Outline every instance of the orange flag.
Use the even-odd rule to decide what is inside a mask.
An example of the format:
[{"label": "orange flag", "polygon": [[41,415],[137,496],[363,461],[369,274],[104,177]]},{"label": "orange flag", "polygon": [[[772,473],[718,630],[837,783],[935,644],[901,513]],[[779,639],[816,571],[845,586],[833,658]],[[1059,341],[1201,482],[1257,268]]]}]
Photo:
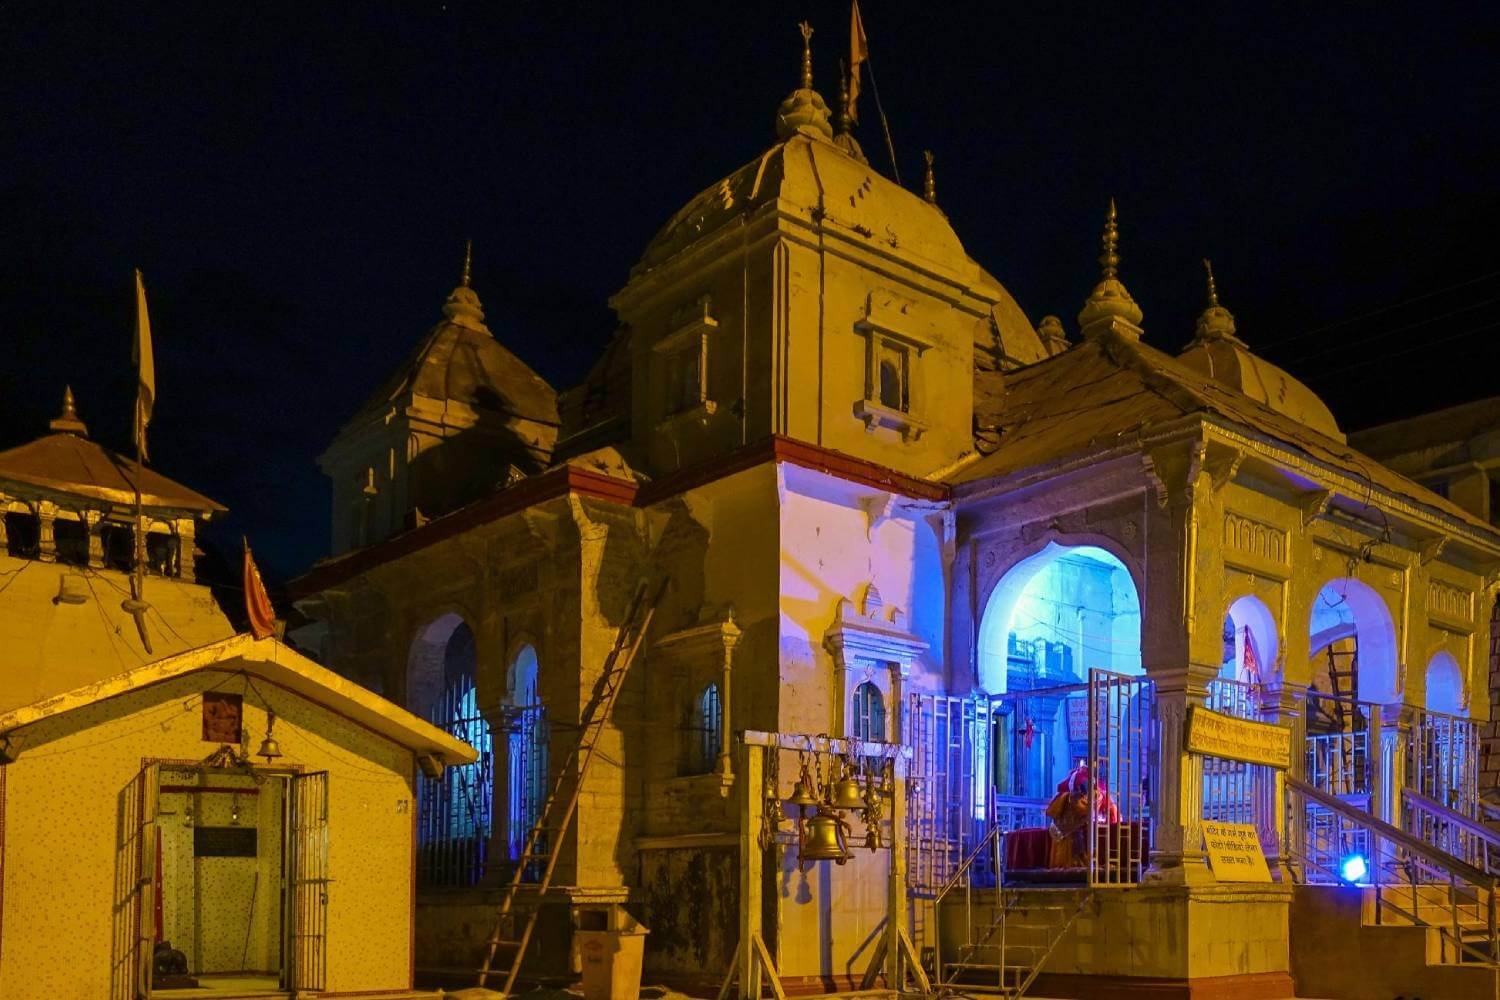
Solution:
[{"label": "orange flag", "polygon": [[252,635],[258,640],[275,634],[275,611],[254,561],[246,539],[244,543],[243,576],[243,588],[247,614]]},{"label": "orange flag", "polygon": [[857,0],[852,0],[851,9],[849,78],[848,93],[847,115],[851,123],[857,123],[857,109],[856,105],[860,87],[861,64],[869,58],[868,45],[859,10]]}]

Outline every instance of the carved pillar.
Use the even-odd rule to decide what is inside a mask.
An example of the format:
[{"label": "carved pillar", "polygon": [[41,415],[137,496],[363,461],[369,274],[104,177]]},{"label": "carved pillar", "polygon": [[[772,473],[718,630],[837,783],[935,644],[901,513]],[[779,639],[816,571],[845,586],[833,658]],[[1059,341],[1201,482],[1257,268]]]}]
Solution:
[{"label": "carved pillar", "polygon": [[195,580],[196,567],[195,556],[195,521],[189,517],[176,521],[178,544],[178,561],[177,576],[190,582]]},{"label": "carved pillar", "polygon": [[480,706],[479,710],[491,734],[492,761],[491,788],[492,800],[491,821],[487,847],[487,862],[483,882],[492,885],[503,884],[509,873],[509,846],[511,811],[509,807],[511,790],[511,732],[515,722],[514,713],[505,706]]},{"label": "carved pillar", "polygon": [[1191,664],[1181,669],[1151,671],[1155,684],[1158,721],[1157,736],[1158,764],[1151,798],[1155,817],[1150,869],[1144,881],[1173,884],[1194,884],[1214,881],[1203,846],[1202,821],[1203,771],[1201,755],[1186,753],[1186,721],[1189,707],[1204,704],[1208,683],[1218,672],[1213,665]]},{"label": "carved pillar", "polygon": [[1267,767],[1257,767],[1254,772],[1254,798],[1257,827],[1268,865],[1285,883],[1300,879],[1299,859],[1304,854],[1303,837],[1305,832],[1301,822],[1287,823],[1285,774],[1300,778],[1305,776],[1306,721],[1305,717],[1306,685],[1283,680],[1263,687],[1261,701],[1262,721],[1275,723],[1290,730],[1291,755],[1290,766],[1286,774]]},{"label": "carved pillar", "polygon": [[731,609],[721,633],[723,648],[721,674],[721,727],[717,771],[725,780],[732,776],[733,768],[731,753],[733,727],[731,698],[734,652],[742,635],[734,620],[734,615]]},{"label": "carved pillar", "polygon": [[1412,724],[1412,712],[1409,706],[1397,703],[1383,706],[1371,716],[1370,752],[1377,755],[1372,771],[1376,781],[1372,792],[1372,809],[1378,817],[1398,828],[1402,826],[1402,793],[1407,777],[1407,755]]},{"label": "carved pillar", "polygon": [[38,525],[38,537],[37,558],[44,562],[56,562],[56,547],[54,533],[54,524],[57,511],[56,505],[48,501],[41,501],[36,506]]}]

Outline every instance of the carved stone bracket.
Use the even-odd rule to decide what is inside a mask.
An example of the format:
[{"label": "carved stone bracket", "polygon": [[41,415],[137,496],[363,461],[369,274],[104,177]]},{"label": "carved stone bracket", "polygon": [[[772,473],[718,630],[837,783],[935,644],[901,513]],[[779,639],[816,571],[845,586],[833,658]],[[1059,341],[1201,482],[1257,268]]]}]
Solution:
[{"label": "carved stone bracket", "polygon": [[1439,535],[1427,541],[1419,548],[1419,557],[1421,565],[1425,566],[1437,558],[1443,551],[1448,540],[1446,536]]},{"label": "carved stone bracket", "polygon": [[1332,491],[1324,489],[1317,489],[1300,493],[1294,499],[1301,516],[1301,523],[1304,528],[1310,525],[1313,521],[1327,512],[1332,496]]}]

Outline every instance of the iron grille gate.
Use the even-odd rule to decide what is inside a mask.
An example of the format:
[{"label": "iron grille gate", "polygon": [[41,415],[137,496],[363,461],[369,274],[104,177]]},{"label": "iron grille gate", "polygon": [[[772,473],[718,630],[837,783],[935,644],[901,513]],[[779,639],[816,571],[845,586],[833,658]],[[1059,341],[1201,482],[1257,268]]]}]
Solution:
[{"label": "iron grille gate", "polygon": [[987,698],[914,693],[910,698],[910,738],[914,755],[908,786],[908,881],[914,894],[928,897],[944,884],[986,832],[986,820],[994,815],[990,741],[991,709]]},{"label": "iron grille gate", "polygon": [[292,915],[290,931],[292,963],[290,987],[295,990],[320,990],[325,989],[328,891],[331,880],[328,873],[328,771],[294,775],[291,779]]},{"label": "iron grille gate", "polygon": [[1448,808],[1471,818],[1478,816],[1478,770],[1479,742],[1478,725],[1473,720],[1434,711],[1416,709],[1407,738],[1405,785]]},{"label": "iron grille gate", "polygon": [[[1150,839],[1151,815],[1149,806],[1150,776],[1154,767],[1154,686],[1146,678],[1118,674],[1096,668],[1090,670],[1088,686],[1089,734],[1089,773],[1096,790],[1090,798],[1089,884],[1094,887],[1136,885],[1146,867]],[[1097,794],[1101,788],[1109,799]]]},{"label": "iron grille gate", "polygon": [[465,676],[446,688],[429,714],[430,722],[473,747],[480,755],[475,763],[445,767],[439,779],[422,777],[418,793],[418,880],[423,887],[464,887],[478,884],[486,872],[492,823],[493,769],[492,739],[487,722],[478,710],[476,692],[472,679]]}]

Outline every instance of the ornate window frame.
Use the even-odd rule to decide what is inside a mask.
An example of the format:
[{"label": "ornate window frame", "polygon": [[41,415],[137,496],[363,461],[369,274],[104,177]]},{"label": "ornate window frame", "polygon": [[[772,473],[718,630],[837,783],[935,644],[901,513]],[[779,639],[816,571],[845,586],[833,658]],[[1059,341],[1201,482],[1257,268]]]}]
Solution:
[{"label": "ornate window frame", "polygon": [[833,622],[824,635],[824,646],[833,660],[831,732],[850,736],[854,693],[862,683],[869,682],[881,691],[886,703],[886,741],[900,743],[904,737],[904,682],[910,675],[913,663],[930,647],[928,643],[908,630],[906,615],[897,607],[886,608],[877,587],[872,583],[866,587],[858,608],[853,600],[841,598]]},{"label": "ornate window frame", "polygon": [[731,756],[732,712],[731,698],[734,654],[742,635],[731,608],[718,620],[710,609],[705,622],[665,635],[653,645],[651,653],[654,668],[665,671],[674,717],[686,711],[696,719],[699,699],[709,683],[716,684],[719,690],[720,726],[718,760],[708,774],[686,773],[683,769],[687,762],[681,757],[688,747],[679,739],[677,748],[679,780],[715,781],[724,795],[734,779]]},{"label": "ornate window frame", "polygon": [[[712,314],[712,296],[703,295],[690,305],[679,310],[671,318],[671,331],[652,344],[651,350],[655,358],[651,369],[656,373],[663,425],[685,420],[705,422],[717,412],[718,404],[709,394],[710,335],[719,328],[719,322]],[[687,399],[674,406],[673,399],[675,373],[684,358],[696,359],[697,385]]]},{"label": "ornate window frame", "polygon": [[[936,344],[931,338],[913,332],[915,302],[888,292],[872,292],[867,301],[866,315],[854,324],[854,331],[865,338],[865,364],[864,397],[854,403],[853,414],[864,422],[867,432],[873,433],[878,426],[897,431],[904,442],[916,440],[928,429],[929,424],[920,417],[923,405],[919,373],[921,356]],[[882,356],[893,349],[903,356],[900,391],[905,408],[886,405],[881,398],[880,364]]]}]

